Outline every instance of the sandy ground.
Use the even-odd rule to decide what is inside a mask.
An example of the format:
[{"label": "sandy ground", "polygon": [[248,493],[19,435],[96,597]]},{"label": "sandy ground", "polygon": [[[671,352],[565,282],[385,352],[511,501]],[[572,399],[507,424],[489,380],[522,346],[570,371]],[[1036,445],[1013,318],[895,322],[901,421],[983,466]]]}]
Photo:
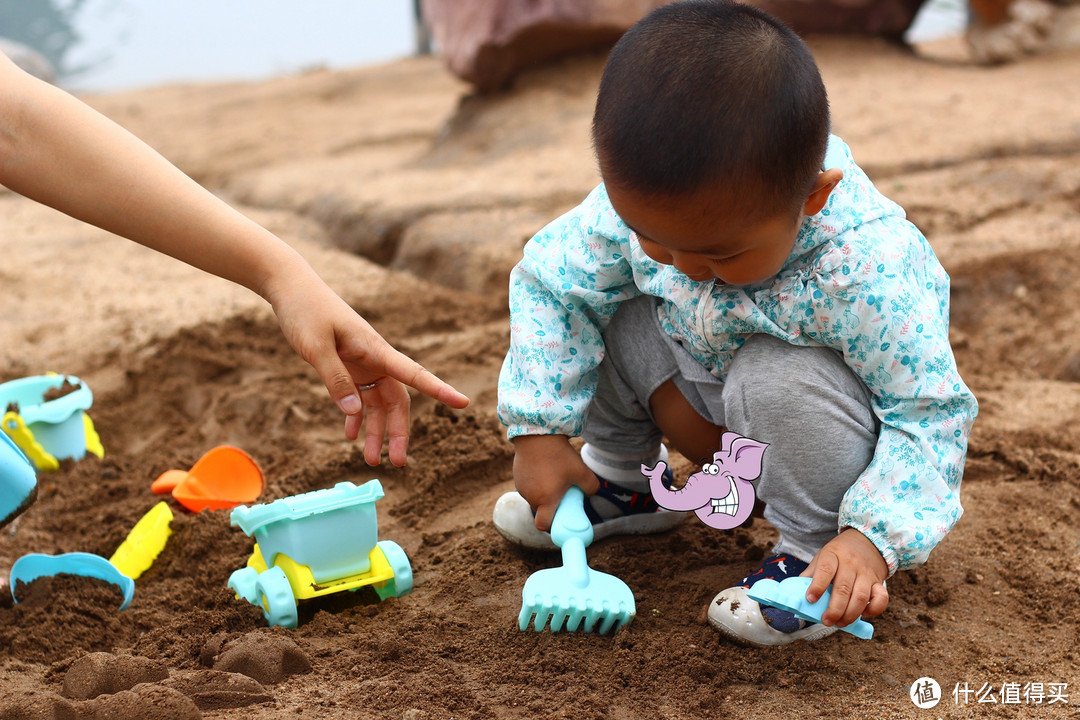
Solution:
[{"label": "sandy ground", "polygon": [[[379,535],[404,547],[416,573],[413,593],[379,603],[370,590],[304,602],[298,630],[268,628],[258,609],[235,599],[224,583],[251,553],[252,542],[219,511],[192,515],[174,503],[173,537],[122,613],[111,586],[65,576],[31,583],[18,605],[0,592],[0,718],[275,718],[305,715],[351,718],[567,718],[846,717],[1067,718],[1080,703],[1076,651],[1080,618],[1080,305],[1080,54],[1057,54],[995,69],[921,59],[874,41],[813,40],[832,98],[835,126],[880,188],[906,207],[953,275],[953,338],[961,370],[981,402],[963,487],[964,518],[923,567],[890,580],[891,603],[868,642],[841,634],[813,644],[757,651],[727,644],[701,620],[707,601],[753,568],[775,537],[767,523],[723,533],[690,518],[674,531],[645,541],[611,540],[589,548],[590,564],[622,578],[634,589],[639,616],[613,637],[517,631],[521,587],[528,575],[556,560],[508,546],[489,524],[493,501],[510,486],[511,451],[494,413],[494,384],[506,343],[505,281],[523,241],[547,219],[573,205],[597,181],[588,146],[588,118],[602,57],[585,57],[525,76],[507,95],[474,99],[432,59],[336,73],[318,71],[264,83],[170,87],[86,99],[139,134],[188,172],[294,244],[390,340],[474,397],[471,408],[455,413],[416,399],[409,468],[367,468],[316,377],[285,345],[269,311],[251,294],[9,194],[0,194],[1,381],[51,370],[80,376],[95,392],[92,415],[107,452],[42,477],[39,502],[0,534],[0,575],[23,553],[81,551],[110,555],[136,520],[157,501],[148,486],[162,470],[188,467],[213,446],[232,443],[250,452],[267,475],[266,499],[380,477]],[[923,675],[939,681],[945,699],[933,710],[915,709],[908,688]]]}]

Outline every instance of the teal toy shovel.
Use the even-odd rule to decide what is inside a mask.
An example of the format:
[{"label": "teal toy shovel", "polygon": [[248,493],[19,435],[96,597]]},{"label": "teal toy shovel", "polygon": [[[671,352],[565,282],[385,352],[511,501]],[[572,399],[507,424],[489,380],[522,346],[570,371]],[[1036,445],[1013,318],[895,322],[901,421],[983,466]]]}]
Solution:
[{"label": "teal toy shovel", "polygon": [[583,508],[585,497],[580,488],[572,486],[563,497],[556,511],[551,530],[552,540],[561,549],[563,567],[539,570],[528,578],[523,588],[519,627],[526,631],[533,616],[535,631],[542,631],[546,625],[554,632],[562,630],[592,632],[595,628],[601,635],[629,623],[636,613],[634,596],[628,585],[617,577],[588,568],[585,549],[593,540],[593,528]]},{"label": "teal toy shovel", "polygon": [[40,577],[67,574],[99,579],[117,586],[120,590],[122,597],[120,610],[126,609],[132,600],[135,588],[134,581],[120,572],[109,560],[94,554],[81,552],[74,552],[54,556],[36,553],[25,555],[18,559],[12,567],[10,575],[10,586],[13,599],[18,602],[15,593],[18,582],[29,583]]},{"label": "teal toy shovel", "polygon": [[[770,579],[758,580],[746,593],[752,600],[788,611],[806,622],[820,623],[823,615],[827,609],[831,598],[831,590],[827,589],[815,603],[809,603],[805,597],[813,578],[800,576],[786,578],[780,582]],[[862,639],[871,639],[874,631],[873,626],[860,618],[848,625],[839,629]]]}]

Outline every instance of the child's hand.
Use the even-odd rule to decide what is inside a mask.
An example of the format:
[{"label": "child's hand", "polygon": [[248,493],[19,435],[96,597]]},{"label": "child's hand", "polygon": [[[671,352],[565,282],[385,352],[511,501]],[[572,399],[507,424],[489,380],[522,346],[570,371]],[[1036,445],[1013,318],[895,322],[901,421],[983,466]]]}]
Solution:
[{"label": "child's hand", "polygon": [[468,398],[395,349],[311,271],[307,277],[294,273],[266,296],[273,306],[286,339],[298,354],[315,368],[337,405],[346,414],[345,433],[350,440],[357,439],[362,424],[366,424],[364,456],[370,466],[380,463],[383,438],[389,434],[389,459],[395,466],[405,465],[408,441],[410,400],[406,384],[455,409],[468,405]]},{"label": "child's hand", "polygon": [[816,602],[831,584],[831,597],[828,608],[822,617],[822,623],[827,626],[833,625],[844,627],[860,617],[872,617],[881,614],[887,608],[889,597],[884,582],[888,576],[888,568],[886,562],[872,542],[857,530],[849,527],[828,543],[818,552],[802,575],[813,577],[806,596],[809,602]]},{"label": "child's hand", "polygon": [[595,493],[599,487],[599,482],[593,472],[584,464],[579,453],[570,444],[566,435],[531,435],[513,438],[515,448],[514,477],[516,489],[536,512],[535,525],[539,530],[549,531],[558,506],[570,485],[577,485],[588,495]]}]

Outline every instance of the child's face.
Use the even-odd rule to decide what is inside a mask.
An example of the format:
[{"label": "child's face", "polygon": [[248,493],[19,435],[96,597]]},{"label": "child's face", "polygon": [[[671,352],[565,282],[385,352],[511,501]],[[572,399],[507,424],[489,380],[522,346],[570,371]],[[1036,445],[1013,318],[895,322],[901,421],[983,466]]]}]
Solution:
[{"label": "child's face", "polygon": [[768,279],[777,274],[789,256],[803,218],[802,214],[788,212],[757,218],[747,218],[733,207],[723,193],[703,191],[679,198],[658,198],[607,186],[609,198],[617,213],[635,233],[644,253],[657,262],[672,266],[694,281],[718,280],[731,285],[748,285]]}]

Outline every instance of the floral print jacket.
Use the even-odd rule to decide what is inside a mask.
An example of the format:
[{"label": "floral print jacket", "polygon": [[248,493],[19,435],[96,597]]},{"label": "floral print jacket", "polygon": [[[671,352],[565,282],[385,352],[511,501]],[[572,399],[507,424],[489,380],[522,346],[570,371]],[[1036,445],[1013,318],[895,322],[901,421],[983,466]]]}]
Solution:
[{"label": "floral print jacket", "polygon": [[843,169],[844,176],[820,213],[804,220],[790,257],[775,278],[752,286],[730,286],[716,281],[694,282],[672,267],[657,263],[643,253],[633,232],[618,218],[601,184],[581,204],[543,229],[527,244],[510,280],[511,344],[499,377],[499,414],[511,438],[525,434],[580,434],[584,414],[596,390],[597,368],[605,352],[601,334],[620,303],[641,293],[658,297],[660,326],[722,381],[733,355],[749,335],[764,332],[796,345],[836,348],[869,389],[881,429],[873,460],[844,496],[839,512],[839,528],[852,527],[866,535],[882,553],[891,572],[920,565],[962,515],[959,492],[970,429],[977,412],[976,400],[960,377],[948,339],[949,279],[928,243],[899,206],[881,195],[853,160],[846,144],[833,136],[824,167]]}]

